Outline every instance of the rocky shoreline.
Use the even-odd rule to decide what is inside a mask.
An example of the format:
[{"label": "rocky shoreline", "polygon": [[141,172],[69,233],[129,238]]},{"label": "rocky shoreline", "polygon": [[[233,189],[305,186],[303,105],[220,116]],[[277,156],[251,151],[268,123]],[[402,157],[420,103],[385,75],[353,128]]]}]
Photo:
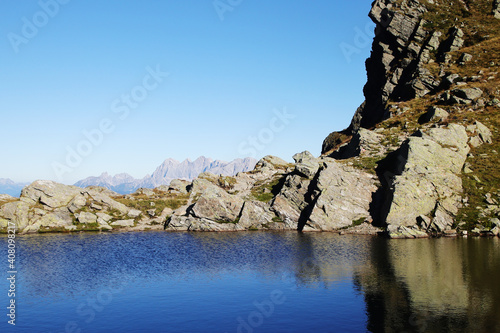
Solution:
[{"label": "rocky shoreline", "polygon": [[320,158],[304,151],[293,156],[295,163],[289,163],[277,157],[267,156],[259,161],[254,170],[240,173],[233,177],[203,173],[193,181],[173,180],[170,184],[151,189],[142,189],[124,196],[101,187],[78,188],[49,181],[38,181],[24,188],[19,199],[0,195],[0,231],[14,223],[20,233],[138,230],[200,231],[295,230],[301,232],[382,233],[392,238],[419,238],[435,236],[500,236],[500,179],[498,153],[500,149],[500,80],[496,55],[500,54],[500,25],[498,1],[484,0],[468,3],[460,1],[375,0],[370,15],[377,26],[371,55],[366,64],[368,81],[364,89],[365,100],[356,112],[350,126],[343,131],[331,133],[324,141]]}]

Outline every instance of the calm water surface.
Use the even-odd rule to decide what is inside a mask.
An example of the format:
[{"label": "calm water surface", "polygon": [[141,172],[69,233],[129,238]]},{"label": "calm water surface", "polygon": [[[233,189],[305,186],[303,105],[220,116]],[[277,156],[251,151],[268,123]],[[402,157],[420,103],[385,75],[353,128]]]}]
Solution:
[{"label": "calm water surface", "polygon": [[0,237],[3,279],[0,288],[2,307],[0,332],[301,332],[500,332],[500,239],[462,239],[388,240],[375,237],[343,236],[327,233],[308,234],[259,232],[239,233],[152,233],[133,233],[18,236],[18,267],[16,328],[7,325],[7,237]]}]

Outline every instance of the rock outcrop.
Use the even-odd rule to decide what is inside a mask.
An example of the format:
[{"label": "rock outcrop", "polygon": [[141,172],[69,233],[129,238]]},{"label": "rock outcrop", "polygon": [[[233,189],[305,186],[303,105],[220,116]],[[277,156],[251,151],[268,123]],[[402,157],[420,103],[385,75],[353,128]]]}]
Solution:
[{"label": "rock outcrop", "polygon": [[425,232],[431,229],[435,231],[443,231],[451,228],[458,210],[461,206],[462,181],[460,176],[469,151],[468,136],[464,127],[460,125],[452,124],[445,128],[434,128],[411,137],[393,155],[389,157],[383,173],[387,178],[383,187],[385,199],[382,218],[387,225],[402,226],[415,226],[420,216],[431,216],[435,221],[423,227]]}]

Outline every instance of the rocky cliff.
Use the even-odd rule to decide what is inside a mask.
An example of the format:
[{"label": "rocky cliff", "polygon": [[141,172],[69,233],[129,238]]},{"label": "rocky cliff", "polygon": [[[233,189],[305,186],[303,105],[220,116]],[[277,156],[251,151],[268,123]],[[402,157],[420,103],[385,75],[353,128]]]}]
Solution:
[{"label": "rocky cliff", "polygon": [[392,238],[411,238],[467,233],[485,235],[500,235],[500,178],[498,153],[500,146],[498,131],[500,124],[500,95],[498,70],[500,49],[499,1],[425,0],[376,0],[369,15],[376,24],[376,33],[370,58],[366,62],[368,80],[364,89],[365,101],[356,112],[347,130],[330,134],[323,144],[323,155],[317,158],[306,152],[294,155],[295,163],[290,164],[276,157],[268,156],[260,160],[253,171],[238,173],[235,177],[203,173],[192,181],[174,180],[169,184],[152,189],[140,189],[133,194],[123,196],[100,187],[80,188],[41,181],[36,182],[23,189],[20,200],[9,197],[0,197],[0,229],[14,223],[21,232],[128,229],[133,230],[160,229],[179,231],[295,230],[304,231],[334,231],[360,233],[374,233],[383,230]]}]

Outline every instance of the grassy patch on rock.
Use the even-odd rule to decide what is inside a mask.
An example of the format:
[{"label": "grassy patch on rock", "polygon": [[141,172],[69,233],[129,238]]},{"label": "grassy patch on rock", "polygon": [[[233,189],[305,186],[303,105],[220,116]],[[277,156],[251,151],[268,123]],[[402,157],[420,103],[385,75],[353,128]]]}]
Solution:
[{"label": "grassy patch on rock", "polygon": [[256,182],[254,186],[251,190],[251,199],[255,199],[255,200],[267,203],[272,200],[274,196],[278,194],[285,180],[286,176],[280,175],[276,175],[270,180],[264,180]]},{"label": "grassy patch on rock", "polygon": [[[167,196],[159,198],[154,198],[143,195],[132,197],[132,198],[124,196],[115,198],[116,201],[121,203],[130,208],[136,209],[142,211],[145,215],[148,210],[154,209],[156,215],[159,215],[165,208],[169,208],[173,210],[177,209],[182,206],[187,204],[189,198],[189,194],[171,194]],[[115,211],[115,216],[118,215]]]}]

